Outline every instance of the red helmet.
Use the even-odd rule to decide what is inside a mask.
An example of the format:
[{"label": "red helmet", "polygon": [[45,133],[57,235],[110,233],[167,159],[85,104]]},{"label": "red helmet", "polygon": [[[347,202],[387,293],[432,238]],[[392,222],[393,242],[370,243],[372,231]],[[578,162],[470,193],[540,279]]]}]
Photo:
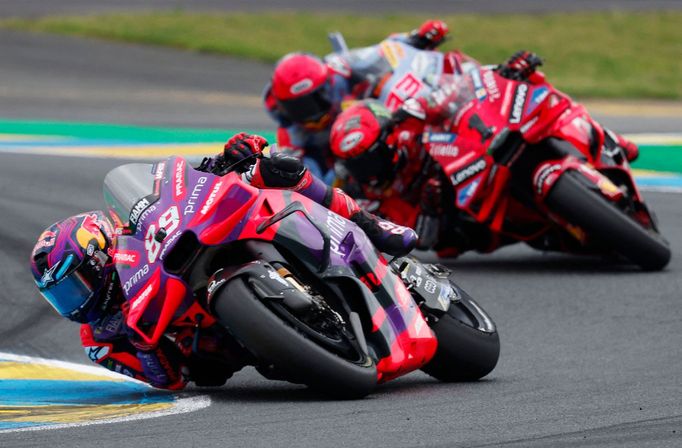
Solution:
[{"label": "red helmet", "polygon": [[302,53],[290,53],[282,58],[276,65],[272,78],[272,94],[276,101],[278,106],[288,119],[298,123],[317,122],[326,117],[332,106],[330,95],[329,76],[329,68],[322,60],[313,55]]},{"label": "red helmet", "polygon": [[398,151],[388,143],[393,126],[393,122],[390,111],[379,102],[372,100],[366,100],[357,103],[342,112],[334,122],[330,136],[330,146],[335,157],[339,158],[354,178],[361,183],[377,186],[392,180],[399,166],[400,158]]}]

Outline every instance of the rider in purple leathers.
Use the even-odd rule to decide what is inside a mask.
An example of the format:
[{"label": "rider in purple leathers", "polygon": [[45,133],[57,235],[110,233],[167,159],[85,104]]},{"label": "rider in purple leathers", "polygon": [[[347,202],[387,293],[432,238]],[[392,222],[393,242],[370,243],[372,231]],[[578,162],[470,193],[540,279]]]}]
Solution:
[{"label": "rider in purple leathers", "polygon": [[[332,156],[328,150],[329,133],[332,123],[341,110],[344,102],[375,96],[375,89],[385,75],[393,69],[386,59],[384,43],[375,46],[352,50],[346,54],[331,54],[322,59],[308,53],[291,53],[283,57],[276,65],[271,81],[265,89],[264,101],[267,111],[278,124],[277,141],[280,150],[287,151],[303,159],[306,166],[317,176],[330,183],[334,177]],[[399,41],[419,49],[432,50],[444,41],[449,31],[447,25],[439,20],[428,20],[413,32],[390,35],[387,40]]]},{"label": "rider in purple leathers", "polygon": [[[249,356],[219,325],[203,330],[196,342],[192,332],[176,334],[173,340],[164,337],[157,345],[147,345],[126,324],[128,308],[114,264],[116,254],[116,234],[109,217],[99,210],[73,216],[53,224],[41,234],[31,256],[32,273],[42,295],[62,316],[81,324],[81,341],[89,358],[108,369],[146,382],[158,388],[182,389],[190,380],[201,386],[221,385],[248,362]],[[228,140],[222,154],[204,160],[197,169],[222,176],[233,170],[242,173],[243,179],[255,187],[293,190],[329,208],[340,215],[353,221],[364,230],[378,249],[392,255],[405,255],[415,246],[416,238],[414,231],[379,219],[359,208],[356,202],[338,189],[331,188],[315,177],[293,156],[275,153],[271,158],[262,157],[262,150],[268,143],[263,137],[241,133]]]}]

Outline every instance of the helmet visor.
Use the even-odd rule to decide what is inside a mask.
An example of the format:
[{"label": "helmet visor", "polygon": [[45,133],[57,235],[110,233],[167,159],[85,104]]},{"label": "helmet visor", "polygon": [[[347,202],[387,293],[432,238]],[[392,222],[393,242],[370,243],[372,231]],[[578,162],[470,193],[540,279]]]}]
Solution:
[{"label": "helmet visor", "polygon": [[41,293],[59,314],[73,320],[81,321],[83,314],[89,307],[93,298],[102,285],[103,273],[102,266],[107,256],[98,250],[94,256],[88,259],[83,259],[79,264],[73,255],[69,255],[61,268],[56,273],[53,283],[46,285],[38,284]]},{"label": "helmet visor", "polygon": [[314,122],[318,121],[326,115],[332,107],[326,87],[322,87],[309,94],[296,98],[286,100],[278,101],[279,106],[290,120],[299,123]]},{"label": "helmet visor", "polygon": [[360,183],[374,187],[380,186],[392,180],[394,176],[396,168],[394,164],[395,155],[393,150],[381,139],[369,150],[355,157],[344,160],[344,164],[352,176]]},{"label": "helmet visor", "polygon": [[59,314],[66,317],[70,317],[88,302],[93,296],[95,292],[90,282],[87,281],[85,276],[77,270],[61,279],[61,280],[47,288],[40,288],[40,292]]}]

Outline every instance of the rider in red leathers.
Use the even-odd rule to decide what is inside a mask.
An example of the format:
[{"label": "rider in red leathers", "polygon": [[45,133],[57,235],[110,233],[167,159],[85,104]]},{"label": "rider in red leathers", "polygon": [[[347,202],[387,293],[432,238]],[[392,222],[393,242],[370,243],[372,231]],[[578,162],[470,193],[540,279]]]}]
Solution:
[{"label": "rider in red leathers", "polygon": [[[330,125],[342,109],[342,103],[373,96],[373,90],[384,75],[391,72],[392,67],[385,60],[380,46],[352,50],[346,55],[330,54],[323,60],[306,53],[292,53],[285,56],[276,64],[271,81],[265,89],[264,101],[267,111],[278,124],[277,141],[280,150],[288,151],[301,158],[309,169],[329,183],[333,178],[333,160],[328,150]],[[448,26],[440,20],[429,20],[413,32],[391,35],[388,39],[402,42],[419,49],[433,50],[447,38]]]},{"label": "rider in red leathers", "polygon": [[[506,243],[491,233],[487,228],[475,222],[467,215],[444,205],[454,203],[452,189],[442,187],[449,182],[439,165],[425,151],[422,141],[425,125],[439,125],[445,119],[454,116],[457,93],[444,87],[425,97],[407,99],[393,114],[376,101],[368,100],[357,103],[340,114],[332,126],[330,145],[334,156],[341,161],[348,175],[347,189],[355,197],[362,197],[368,209],[400,224],[414,228],[419,236],[418,249],[436,249],[440,256],[454,256],[471,249],[488,252]],[[545,76],[535,69],[543,62],[537,55],[524,51],[519,51],[497,69],[501,76],[531,83],[541,83]],[[625,151],[630,161],[637,157],[637,146],[622,137],[612,133],[617,142]],[[461,155],[480,145],[480,141],[468,141],[458,135],[457,144]]]},{"label": "rider in red leathers", "polygon": [[[214,325],[201,331],[190,329],[163,338],[155,345],[146,344],[138,334],[126,325],[128,306],[114,265],[116,257],[116,232],[108,216],[100,210],[77,215],[53,224],[41,234],[31,256],[32,273],[42,295],[62,316],[81,324],[81,342],[90,360],[108,369],[146,382],[157,388],[182,389],[190,380],[201,386],[219,386],[250,361],[250,356],[220,325]],[[331,188],[315,177],[294,157],[284,154],[262,157],[262,150],[268,143],[263,137],[241,133],[230,139],[225,146],[224,152],[212,158],[206,158],[197,169],[217,175],[224,175],[234,170],[242,174],[244,180],[255,187],[294,190],[358,224],[380,251],[395,255],[404,255],[414,247],[416,240],[414,231],[386,222],[359,208],[356,202],[340,190]]]}]

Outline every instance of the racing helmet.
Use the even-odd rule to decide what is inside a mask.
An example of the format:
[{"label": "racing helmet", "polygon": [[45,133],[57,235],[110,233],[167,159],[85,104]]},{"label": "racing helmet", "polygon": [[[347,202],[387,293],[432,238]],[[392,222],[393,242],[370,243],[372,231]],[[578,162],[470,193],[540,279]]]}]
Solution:
[{"label": "racing helmet", "polygon": [[334,122],[330,136],[330,144],[332,152],[341,162],[355,180],[363,184],[376,187],[387,183],[393,180],[401,162],[401,155],[391,143],[394,124],[389,110],[376,100],[365,100],[356,103],[341,113]]},{"label": "racing helmet", "polygon": [[276,101],[278,107],[289,120],[298,123],[317,123],[328,117],[332,106],[329,78],[330,73],[327,65],[320,59],[313,55],[305,53],[290,53],[279,60],[273,73],[271,92]]},{"label": "racing helmet", "polygon": [[106,311],[98,303],[107,290],[110,294],[114,268],[111,262],[112,238],[113,232],[111,223],[102,211],[92,211],[73,216],[52,225],[41,234],[31,254],[31,268],[33,276],[41,294],[59,314],[73,321],[84,323],[96,320]]}]

